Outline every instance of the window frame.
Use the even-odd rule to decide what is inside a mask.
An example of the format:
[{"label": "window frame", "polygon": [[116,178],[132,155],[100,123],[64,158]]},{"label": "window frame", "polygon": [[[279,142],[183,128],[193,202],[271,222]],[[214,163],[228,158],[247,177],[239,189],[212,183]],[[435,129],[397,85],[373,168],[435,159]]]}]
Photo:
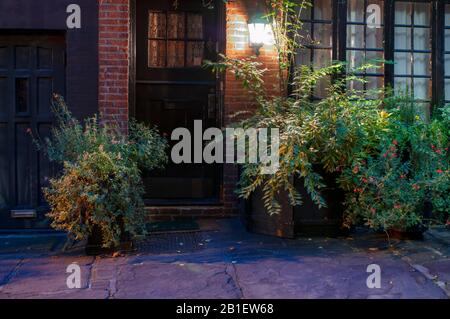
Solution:
[{"label": "window frame", "polygon": [[[450,55],[450,51],[445,51],[445,40],[444,29],[450,30],[450,25],[445,27],[445,6],[450,4],[450,0],[384,0],[383,20],[382,24],[384,28],[383,32],[384,58],[387,61],[394,61],[395,47],[395,3],[400,2],[427,3],[431,4],[431,27],[430,32],[431,40],[431,98],[430,96],[431,111],[435,105],[442,106],[445,102],[445,79],[450,80],[450,69],[447,76],[445,76],[445,54]],[[333,29],[336,33],[333,37],[333,60],[342,61],[346,61],[348,48],[347,47],[347,26],[355,23],[347,23],[348,0],[333,0],[333,9],[336,12],[333,16]],[[386,64],[384,67],[384,86],[394,88],[394,64]],[[446,102],[450,102],[450,99]]]}]

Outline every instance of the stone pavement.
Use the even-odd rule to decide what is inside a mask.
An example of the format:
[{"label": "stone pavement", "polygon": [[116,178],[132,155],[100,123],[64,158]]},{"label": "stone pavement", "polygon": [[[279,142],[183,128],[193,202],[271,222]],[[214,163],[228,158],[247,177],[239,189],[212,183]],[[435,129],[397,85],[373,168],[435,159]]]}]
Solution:
[{"label": "stone pavement", "polygon": [[[202,232],[159,234],[153,235],[135,251],[116,257],[87,257],[80,246],[61,252],[66,236],[56,235],[37,235],[17,236],[0,234],[0,298],[237,298],[446,298],[450,297],[450,243],[445,240],[449,230],[430,231],[423,241],[391,241],[389,246],[385,236],[360,231],[347,238],[303,238],[288,240],[247,233],[236,219],[203,222]],[[81,289],[69,289],[66,284],[66,266],[76,262],[81,268]],[[365,282],[369,275],[366,271],[368,264],[378,264],[381,268],[381,289],[369,289]]]}]

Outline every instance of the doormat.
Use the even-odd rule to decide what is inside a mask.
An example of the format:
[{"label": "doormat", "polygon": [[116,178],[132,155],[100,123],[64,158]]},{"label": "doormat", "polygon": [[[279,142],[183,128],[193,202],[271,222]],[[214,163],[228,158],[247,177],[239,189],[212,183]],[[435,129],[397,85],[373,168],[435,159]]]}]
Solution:
[{"label": "doormat", "polygon": [[166,221],[154,222],[147,224],[147,231],[150,233],[173,232],[194,231],[199,231],[200,229],[199,224],[195,220],[189,219],[185,219],[187,220]]}]

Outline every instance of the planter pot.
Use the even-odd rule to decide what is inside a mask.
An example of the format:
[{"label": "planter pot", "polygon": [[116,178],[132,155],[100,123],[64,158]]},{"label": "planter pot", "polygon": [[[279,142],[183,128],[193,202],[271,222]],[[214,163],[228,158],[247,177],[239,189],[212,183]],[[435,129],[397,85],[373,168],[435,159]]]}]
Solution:
[{"label": "planter pot", "polygon": [[293,179],[293,183],[303,198],[303,205],[294,207],[290,205],[289,199],[287,193],[282,192],[277,198],[282,208],[280,214],[270,216],[263,204],[262,195],[260,188],[253,193],[249,201],[246,202],[246,219],[247,230],[257,233],[287,238],[293,238],[299,236],[325,236],[332,237],[345,235],[346,231],[342,228],[343,214],[343,208],[342,203],[344,199],[344,194],[337,187],[335,183],[335,176],[329,175],[325,181],[331,187],[324,190],[322,194],[326,200],[328,207],[320,209],[312,202],[303,185],[302,179]]},{"label": "planter pot", "polygon": [[423,234],[425,230],[416,229],[406,230],[392,229],[388,231],[389,236],[396,239],[403,240],[422,240],[423,238]]},{"label": "planter pot", "polygon": [[[392,229],[388,230],[389,236],[396,239],[405,240],[419,240],[423,239],[424,232],[428,230],[428,226],[426,224],[422,224],[414,227],[411,227],[407,229]],[[432,217],[433,213],[433,207],[431,201],[426,201],[423,206],[422,215],[424,220],[428,220]]]},{"label": "planter pot", "polygon": [[294,207],[294,214],[295,234],[298,236],[322,236],[335,237],[347,235],[348,231],[342,227],[344,208],[343,203],[345,199],[345,195],[343,191],[338,188],[336,181],[336,175],[323,174],[325,183],[328,187],[322,190],[322,195],[326,201],[327,207],[323,208],[319,208],[311,199],[303,185],[303,180],[295,180],[295,186],[302,196],[303,201],[303,205]]},{"label": "planter pot", "polygon": [[100,227],[96,225],[93,226],[92,232],[88,237],[86,246],[85,247],[85,254],[91,256],[95,256],[105,254],[110,254],[116,251],[130,251],[133,247],[133,243],[128,233],[124,231],[123,221],[121,223],[121,227],[122,231],[121,242],[118,247],[114,247],[106,248],[102,247],[102,235]]}]

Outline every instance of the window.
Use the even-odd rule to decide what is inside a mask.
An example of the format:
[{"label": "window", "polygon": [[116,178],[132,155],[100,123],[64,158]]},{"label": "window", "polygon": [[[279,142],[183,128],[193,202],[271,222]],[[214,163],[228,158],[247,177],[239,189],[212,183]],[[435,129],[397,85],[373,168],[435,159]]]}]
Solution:
[{"label": "window", "polygon": [[[384,26],[381,22],[378,26],[372,23],[368,26],[369,13],[367,9],[369,5],[377,4],[380,9],[380,15],[383,11],[383,1],[353,0],[348,0],[347,5],[347,25],[346,58],[349,69],[353,70],[367,62],[380,61],[384,59],[384,46],[383,42],[384,38]],[[357,74],[364,78],[366,83],[355,81],[349,84],[349,89],[368,90],[382,87],[384,83],[384,69],[380,68],[366,69],[362,74]]]},{"label": "window", "polygon": [[[318,67],[322,67],[330,64],[333,58],[333,4],[331,0],[312,0],[313,7],[301,9],[300,17],[304,24],[301,35],[301,41],[302,47],[296,57],[296,63],[300,65],[312,65]],[[317,97],[323,96],[325,88],[326,80],[319,84],[313,96]]]},{"label": "window", "polygon": [[[365,85],[357,81],[349,84],[349,89],[375,89],[384,86],[390,86],[399,91],[408,90],[418,100],[427,104],[440,104],[444,101],[450,103],[450,0],[335,0],[331,1],[317,0],[313,2],[313,8],[304,12],[301,16],[304,22],[306,38],[311,39],[310,44],[306,41],[297,58],[297,63],[318,66],[328,63],[332,58],[347,61],[349,69],[353,69],[368,61],[384,59],[395,63],[385,65],[383,69],[376,68],[357,74],[367,81]],[[374,7],[380,15],[379,23],[373,24]]]},{"label": "window", "polygon": [[203,16],[197,13],[183,12],[165,12],[149,11],[149,18],[148,45],[148,68],[171,68],[194,67],[200,67],[203,62],[204,51]]},{"label": "window", "polygon": [[401,90],[408,89],[419,100],[430,101],[432,88],[431,75],[432,50],[431,43],[431,3],[407,2],[395,1],[394,48],[394,88]]},{"label": "window", "polygon": [[446,4],[445,7],[444,40],[445,38],[444,51],[444,86],[444,90],[445,94],[444,99],[446,103],[450,103],[450,4]]}]

